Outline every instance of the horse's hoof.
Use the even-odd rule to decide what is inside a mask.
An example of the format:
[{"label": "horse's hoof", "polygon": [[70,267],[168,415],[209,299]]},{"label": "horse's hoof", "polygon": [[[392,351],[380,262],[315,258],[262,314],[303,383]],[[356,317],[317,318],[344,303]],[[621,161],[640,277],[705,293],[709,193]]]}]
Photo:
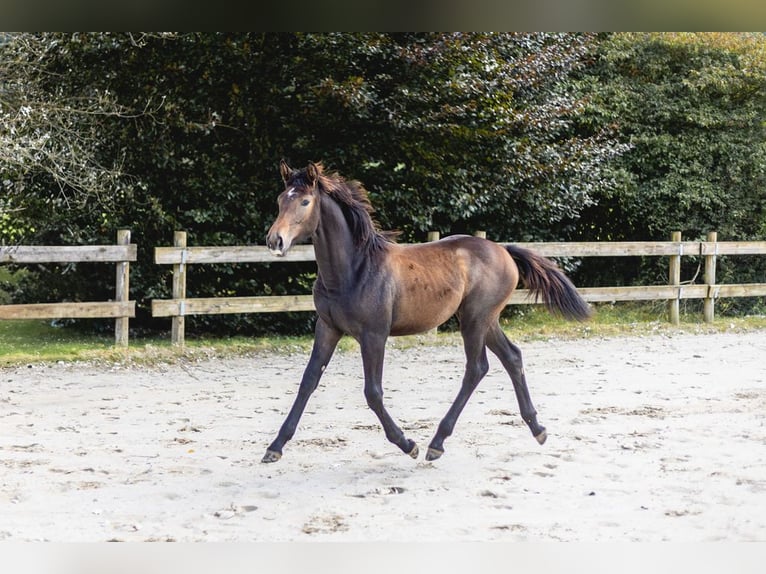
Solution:
[{"label": "horse's hoof", "polygon": [[419,453],[419,449],[416,443],[412,448],[408,453],[411,458],[416,459],[418,458]]},{"label": "horse's hoof", "polygon": [[261,461],[263,463],[273,463],[279,461],[283,455],[281,453],[269,450],[267,450]]},{"label": "horse's hoof", "polygon": [[539,434],[534,437],[540,445],[542,445],[546,442],[547,438],[547,432],[544,428],[543,431]]},{"label": "horse's hoof", "polygon": [[444,453],[444,451],[429,447],[426,454],[425,459],[427,461],[433,461],[439,459]]}]

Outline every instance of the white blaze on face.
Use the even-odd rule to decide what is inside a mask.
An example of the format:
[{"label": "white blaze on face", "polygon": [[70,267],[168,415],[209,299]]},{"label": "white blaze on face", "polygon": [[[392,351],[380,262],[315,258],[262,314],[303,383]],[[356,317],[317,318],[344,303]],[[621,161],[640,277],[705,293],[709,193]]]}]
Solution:
[{"label": "white blaze on face", "polygon": [[[273,247],[268,247],[272,255],[281,257],[285,255],[292,243],[292,238],[283,236],[278,234],[279,244]],[[294,187],[290,187],[286,192],[285,198],[289,200],[293,199],[297,194]]]}]

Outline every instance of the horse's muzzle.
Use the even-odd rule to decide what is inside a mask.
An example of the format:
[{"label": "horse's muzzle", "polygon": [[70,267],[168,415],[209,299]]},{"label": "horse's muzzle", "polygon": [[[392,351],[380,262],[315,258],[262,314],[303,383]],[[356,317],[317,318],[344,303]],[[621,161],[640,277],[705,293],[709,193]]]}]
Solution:
[{"label": "horse's muzzle", "polygon": [[290,244],[285,242],[281,234],[271,231],[267,237],[267,247],[272,255],[280,257],[284,256],[289,248]]}]

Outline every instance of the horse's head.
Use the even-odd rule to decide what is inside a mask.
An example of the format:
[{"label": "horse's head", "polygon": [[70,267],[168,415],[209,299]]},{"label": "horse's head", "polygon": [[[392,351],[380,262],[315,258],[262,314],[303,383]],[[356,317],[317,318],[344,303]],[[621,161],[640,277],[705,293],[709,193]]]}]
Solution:
[{"label": "horse's head", "polygon": [[267,235],[267,245],[271,253],[276,256],[284,256],[293,244],[307,240],[316,230],[319,223],[320,197],[317,182],[322,172],[322,166],[309,162],[307,168],[300,170],[293,170],[283,159],[280,163],[280,172],[286,188],[278,197],[279,212]]}]

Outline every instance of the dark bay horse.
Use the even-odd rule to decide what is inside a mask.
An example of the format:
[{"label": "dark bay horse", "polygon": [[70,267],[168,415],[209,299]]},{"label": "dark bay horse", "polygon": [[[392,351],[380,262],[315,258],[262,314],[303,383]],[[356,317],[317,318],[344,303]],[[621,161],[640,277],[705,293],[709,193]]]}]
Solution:
[{"label": "dark bay horse", "polygon": [[313,349],[292,408],[261,462],[275,462],[281,458],[284,445],[293,437],[300,418],[342,335],[347,334],[359,341],[363,362],[365,399],[380,421],[388,440],[415,459],[418,455],[418,445],[406,437],[383,405],[382,379],[385,346],[388,336],[415,334],[435,328],[457,314],[467,362],[461,387],[450,409],[441,421],[427,451],[425,460],[435,460],[444,453],[443,441],[452,434],[456,421],[475,388],[488,371],[487,347],[497,355],[512,380],[521,415],[540,445],[547,439],[546,429],[538,423],[526,382],[520,349],[507,339],[497,320],[521,277],[536,299],[541,297],[548,309],[570,319],[585,320],[592,311],[565,275],[551,261],[521,248],[469,236],[451,236],[439,241],[417,245],[396,245],[391,235],[381,232],[371,217],[372,208],[366,192],[359,182],[345,180],[337,174],[325,174],[321,164],[309,163],[306,169],[293,170],[283,160],[279,168],[286,188],[278,197],[279,215],[267,234],[268,249],[276,256],[284,256],[295,243],[312,239],[319,272],[312,292],[318,316]]}]

